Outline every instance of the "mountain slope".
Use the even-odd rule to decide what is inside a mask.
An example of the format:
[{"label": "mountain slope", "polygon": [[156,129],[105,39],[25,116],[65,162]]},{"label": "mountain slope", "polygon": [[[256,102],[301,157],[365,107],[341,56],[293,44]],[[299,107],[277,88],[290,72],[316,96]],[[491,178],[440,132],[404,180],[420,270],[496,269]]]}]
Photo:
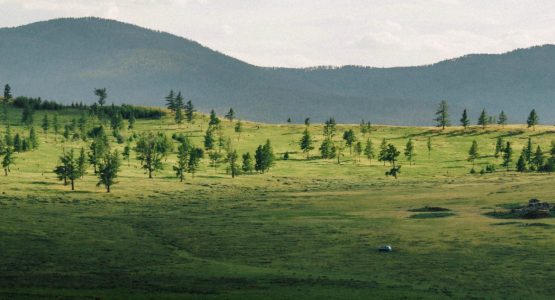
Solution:
[{"label": "mountain slope", "polygon": [[475,119],[483,107],[494,115],[504,108],[512,122],[522,122],[531,108],[539,110],[542,121],[550,123],[555,117],[552,101],[555,95],[555,46],[550,45],[519,50],[500,55],[472,55],[427,66],[396,68],[376,68],[356,67],[296,69],[256,67],[204,47],[198,43],[179,37],[119,22],[94,18],[60,19],[13,28],[0,28],[0,84],[8,82],[13,86],[15,93],[56,99],[67,102],[76,101],[91,102],[95,100],[91,90],[96,87],[107,87],[110,101],[162,106],[164,97],[170,89],[180,90],[204,112],[214,108],[221,114],[232,106],[242,118],[271,122],[282,122],[289,117],[300,123],[307,115],[317,122],[333,115],[340,122],[357,122],[363,119],[377,123],[418,125],[431,124],[436,103],[447,98],[452,108],[453,121],[457,120],[462,109],[467,106]]}]

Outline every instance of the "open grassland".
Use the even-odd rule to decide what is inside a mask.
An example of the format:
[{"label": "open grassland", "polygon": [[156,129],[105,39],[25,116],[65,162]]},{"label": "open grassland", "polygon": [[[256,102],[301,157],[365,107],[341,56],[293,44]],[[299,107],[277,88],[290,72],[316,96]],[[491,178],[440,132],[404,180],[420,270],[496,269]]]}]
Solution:
[{"label": "open grassland", "polygon": [[[513,144],[515,162],[529,136],[546,151],[555,137],[555,127],[542,125],[532,131],[521,125],[483,129],[450,128],[444,131],[433,128],[375,126],[369,137],[377,150],[383,137],[402,150],[409,136],[415,143],[417,156],[414,166],[401,159],[402,168],[399,180],[384,177],[387,168],[380,162],[363,159],[355,163],[347,148],[341,166],[334,160],[307,159],[302,153],[292,153],[290,161],[279,160],[268,174],[244,175],[232,180],[223,163],[214,170],[205,158],[200,173],[181,184],[172,171],[175,154],[169,156],[162,171],[149,180],[133,156],[130,165],[124,163],[118,181],[109,195],[99,186],[91,168],[83,180],[76,181],[76,192],[58,182],[52,171],[63,148],[79,148],[86,145],[83,141],[56,143],[51,131],[46,138],[39,129],[43,112],[37,112],[34,122],[42,140],[38,150],[17,155],[16,164],[9,176],[0,178],[0,298],[182,298],[216,299],[303,298],[327,299],[342,298],[395,298],[519,299],[550,298],[555,292],[555,219],[529,220],[502,220],[484,216],[503,204],[524,203],[533,196],[550,202],[555,194],[554,175],[548,174],[507,172],[501,166],[494,174],[470,175],[471,164],[466,160],[472,140],[478,141],[481,157],[477,162],[477,169],[488,163],[500,164],[501,160],[493,157],[496,138],[501,135]],[[231,136],[239,153],[252,152],[269,138],[278,157],[286,151],[296,152],[304,126],[245,123],[240,139],[233,131],[233,123],[225,122],[225,136]],[[197,145],[201,146],[206,120],[178,127],[169,119],[138,121],[135,131],[183,132],[189,134]],[[426,206],[446,207],[454,214],[439,218],[413,217],[421,213],[408,211]],[[19,125],[20,111],[10,110],[12,129],[27,134],[29,130]],[[322,125],[311,125],[310,129],[318,147],[322,137]],[[79,115],[67,110],[59,115],[62,124]],[[339,125],[338,136],[347,128],[355,128],[359,140],[365,140],[356,125]],[[385,244],[393,245],[395,252],[379,253],[376,248]],[[429,158],[426,147],[427,137],[432,137],[433,149]]]}]

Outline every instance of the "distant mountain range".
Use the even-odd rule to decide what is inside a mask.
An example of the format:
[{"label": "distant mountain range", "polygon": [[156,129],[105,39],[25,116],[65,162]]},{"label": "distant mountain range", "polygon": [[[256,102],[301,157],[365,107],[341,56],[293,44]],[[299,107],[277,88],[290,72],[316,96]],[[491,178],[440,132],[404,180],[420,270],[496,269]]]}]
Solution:
[{"label": "distant mountain range", "polygon": [[242,119],[270,122],[285,122],[290,116],[294,122],[302,122],[306,116],[318,122],[333,116],[340,122],[358,122],[362,119],[376,123],[410,125],[431,125],[436,104],[445,98],[450,105],[453,124],[459,119],[463,108],[468,108],[472,118],[476,119],[483,107],[492,115],[505,110],[511,122],[524,122],[529,111],[534,107],[539,113],[541,122],[549,124],[555,121],[555,46],[549,45],[517,50],[499,55],[470,55],[425,66],[389,68],[378,68],[347,66],[335,68],[321,67],[299,69],[257,67],[204,47],[196,42],[173,35],[115,21],[95,18],[59,19],[12,28],[0,28],[0,84],[10,83],[16,95],[39,96],[64,102],[81,101],[91,103],[95,100],[93,88],[106,87],[109,94],[108,102],[139,104],[157,106],[163,105],[163,99],[170,89],[179,90],[202,111],[213,109],[223,114],[232,106]]}]

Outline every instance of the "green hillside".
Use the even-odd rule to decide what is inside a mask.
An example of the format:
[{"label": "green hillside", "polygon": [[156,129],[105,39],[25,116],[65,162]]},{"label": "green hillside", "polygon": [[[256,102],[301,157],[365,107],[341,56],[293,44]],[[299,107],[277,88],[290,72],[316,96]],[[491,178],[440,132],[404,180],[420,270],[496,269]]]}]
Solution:
[{"label": "green hillside", "polygon": [[[172,168],[176,162],[177,140],[171,153],[162,161],[164,168],[149,179],[132,150],[130,162],[124,161],[116,183],[108,194],[89,165],[83,179],[76,179],[74,192],[57,179],[53,171],[62,152],[89,147],[92,141],[55,136],[52,127],[44,134],[40,128],[45,113],[52,119],[57,112],[60,128],[82,117],[84,111],[76,109],[54,111],[36,110],[32,125],[22,125],[22,109],[9,106],[8,121],[0,125],[0,137],[5,136],[7,122],[12,132],[27,137],[31,126],[37,130],[40,143],[37,149],[15,154],[15,163],[7,176],[0,176],[0,298],[42,299],[46,298],[229,299],[289,298],[320,299],[384,298],[459,299],[494,298],[515,299],[552,297],[554,219],[497,219],[485,214],[524,204],[533,197],[550,201],[554,192],[553,173],[515,172],[515,163],[530,137],[534,147],[540,145],[547,161],[555,134],[550,126],[539,126],[534,129],[519,125],[461,128],[373,126],[370,133],[362,134],[359,125],[338,125],[334,142],[339,144],[344,132],[352,129],[359,141],[372,140],[377,154],[383,138],[403,152],[409,137],[414,142],[416,157],[411,165],[402,153],[397,163],[402,166],[398,180],[385,176],[390,167],[375,159],[358,158],[345,147],[341,161],[320,159],[318,151],[313,149],[309,160],[298,147],[305,125],[244,122],[240,136],[234,130],[236,123],[222,119],[222,134],[239,154],[254,153],[258,145],[270,140],[277,160],[268,173],[243,174],[233,179],[228,171],[229,163],[222,160],[213,168],[206,154],[194,178],[189,174],[180,182]],[[138,119],[133,130],[120,130],[125,141],[146,132],[163,132],[167,137],[183,132],[197,147],[202,147],[209,116],[197,114],[194,123],[175,124],[170,113],[160,119]],[[501,164],[503,159],[493,157],[496,141],[499,136],[511,143],[514,153],[508,172]],[[493,173],[469,174],[473,164],[466,159],[473,140],[478,142],[479,155],[474,168],[478,171],[492,163],[497,168]],[[312,124],[308,127],[317,149],[323,140],[323,124]],[[102,124],[108,129],[111,123],[86,113],[86,131]],[[450,209],[447,213],[420,212],[424,206]],[[395,250],[390,253],[379,253],[377,247],[388,244]],[[110,135],[112,148],[122,151],[124,146]],[[427,145],[429,138],[433,147],[429,154]]]},{"label": "green hillside", "polygon": [[0,82],[9,82],[17,90],[25,90],[27,95],[44,97],[67,102],[92,102],[91,92],[94,88],[105,87],[109,90],[109,102],[161,106],[163,97],[171,89],[180,90],[206,113],[213,108],[222,115],[229,107],[237,108],[241,118],[280,124],[290,117],[296,123],[300,123],[308,116],[320,122],[331,116],[344,123],[355,123],[362,119],[381,124],[414,125],[430,125],[430,112],[441,99],[449,100],[454,112],[468,108],[472,117],[476,119],[482,108],[497,113],[504,108],[513,122],[524,122],[526,116],[521,113],[534,107],[542,112],[542,123],[551,124],[555,118],[551,100],[555,97],[554,76],[555,48],[551,45],[518,50],[500,55],[471,55],[426,66],[395,68],[374,68],[355,66],[298,69],[257,67],[214,51],[187,39],[114,21],[92,18],[60,19],[35,23],[19,27],[0,29]]}]

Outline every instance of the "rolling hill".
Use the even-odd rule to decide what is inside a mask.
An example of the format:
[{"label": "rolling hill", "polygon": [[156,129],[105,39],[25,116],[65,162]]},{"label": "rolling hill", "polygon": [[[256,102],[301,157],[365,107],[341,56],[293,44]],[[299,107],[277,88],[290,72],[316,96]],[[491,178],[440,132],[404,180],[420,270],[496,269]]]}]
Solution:
[{"label": "rolling hill", "polygon": [[347,66],[335,68],[321,67],[302,69],[257,67],[209,49],[193,41],[169,34],[115,21],[95,18],[59,19],[12,28],[0,28],[0,84],[10,83],[17,94],[54,99],[64,102],[78,101],[91,102],[95,100],[92,90],[96,87],[106,87],[109,92],[109,101],[161,106],[169,89],[180,90],[203,112],[213,108],[221,114],[232,106],[241,118],[269,122],[283,122],[290,116],[294,122],[302,122],[307,115],[317,122],[334,115],[339,122],[359,122],[362,118],[376,123],[414,125],[431,125],[435,107],[442,98],[450,102],[453,122],[458,119],[463,108],[467,107],[475,120],[483,107],[494,115],[505,109],[511,122],[523,122],[529,110],[536,108],[540,113],[540,123],[551,124],[555,119],[555,46],[548,45],[518,50],[498,55],[470,55],[425,66],[390,68],[378,68]]}]

